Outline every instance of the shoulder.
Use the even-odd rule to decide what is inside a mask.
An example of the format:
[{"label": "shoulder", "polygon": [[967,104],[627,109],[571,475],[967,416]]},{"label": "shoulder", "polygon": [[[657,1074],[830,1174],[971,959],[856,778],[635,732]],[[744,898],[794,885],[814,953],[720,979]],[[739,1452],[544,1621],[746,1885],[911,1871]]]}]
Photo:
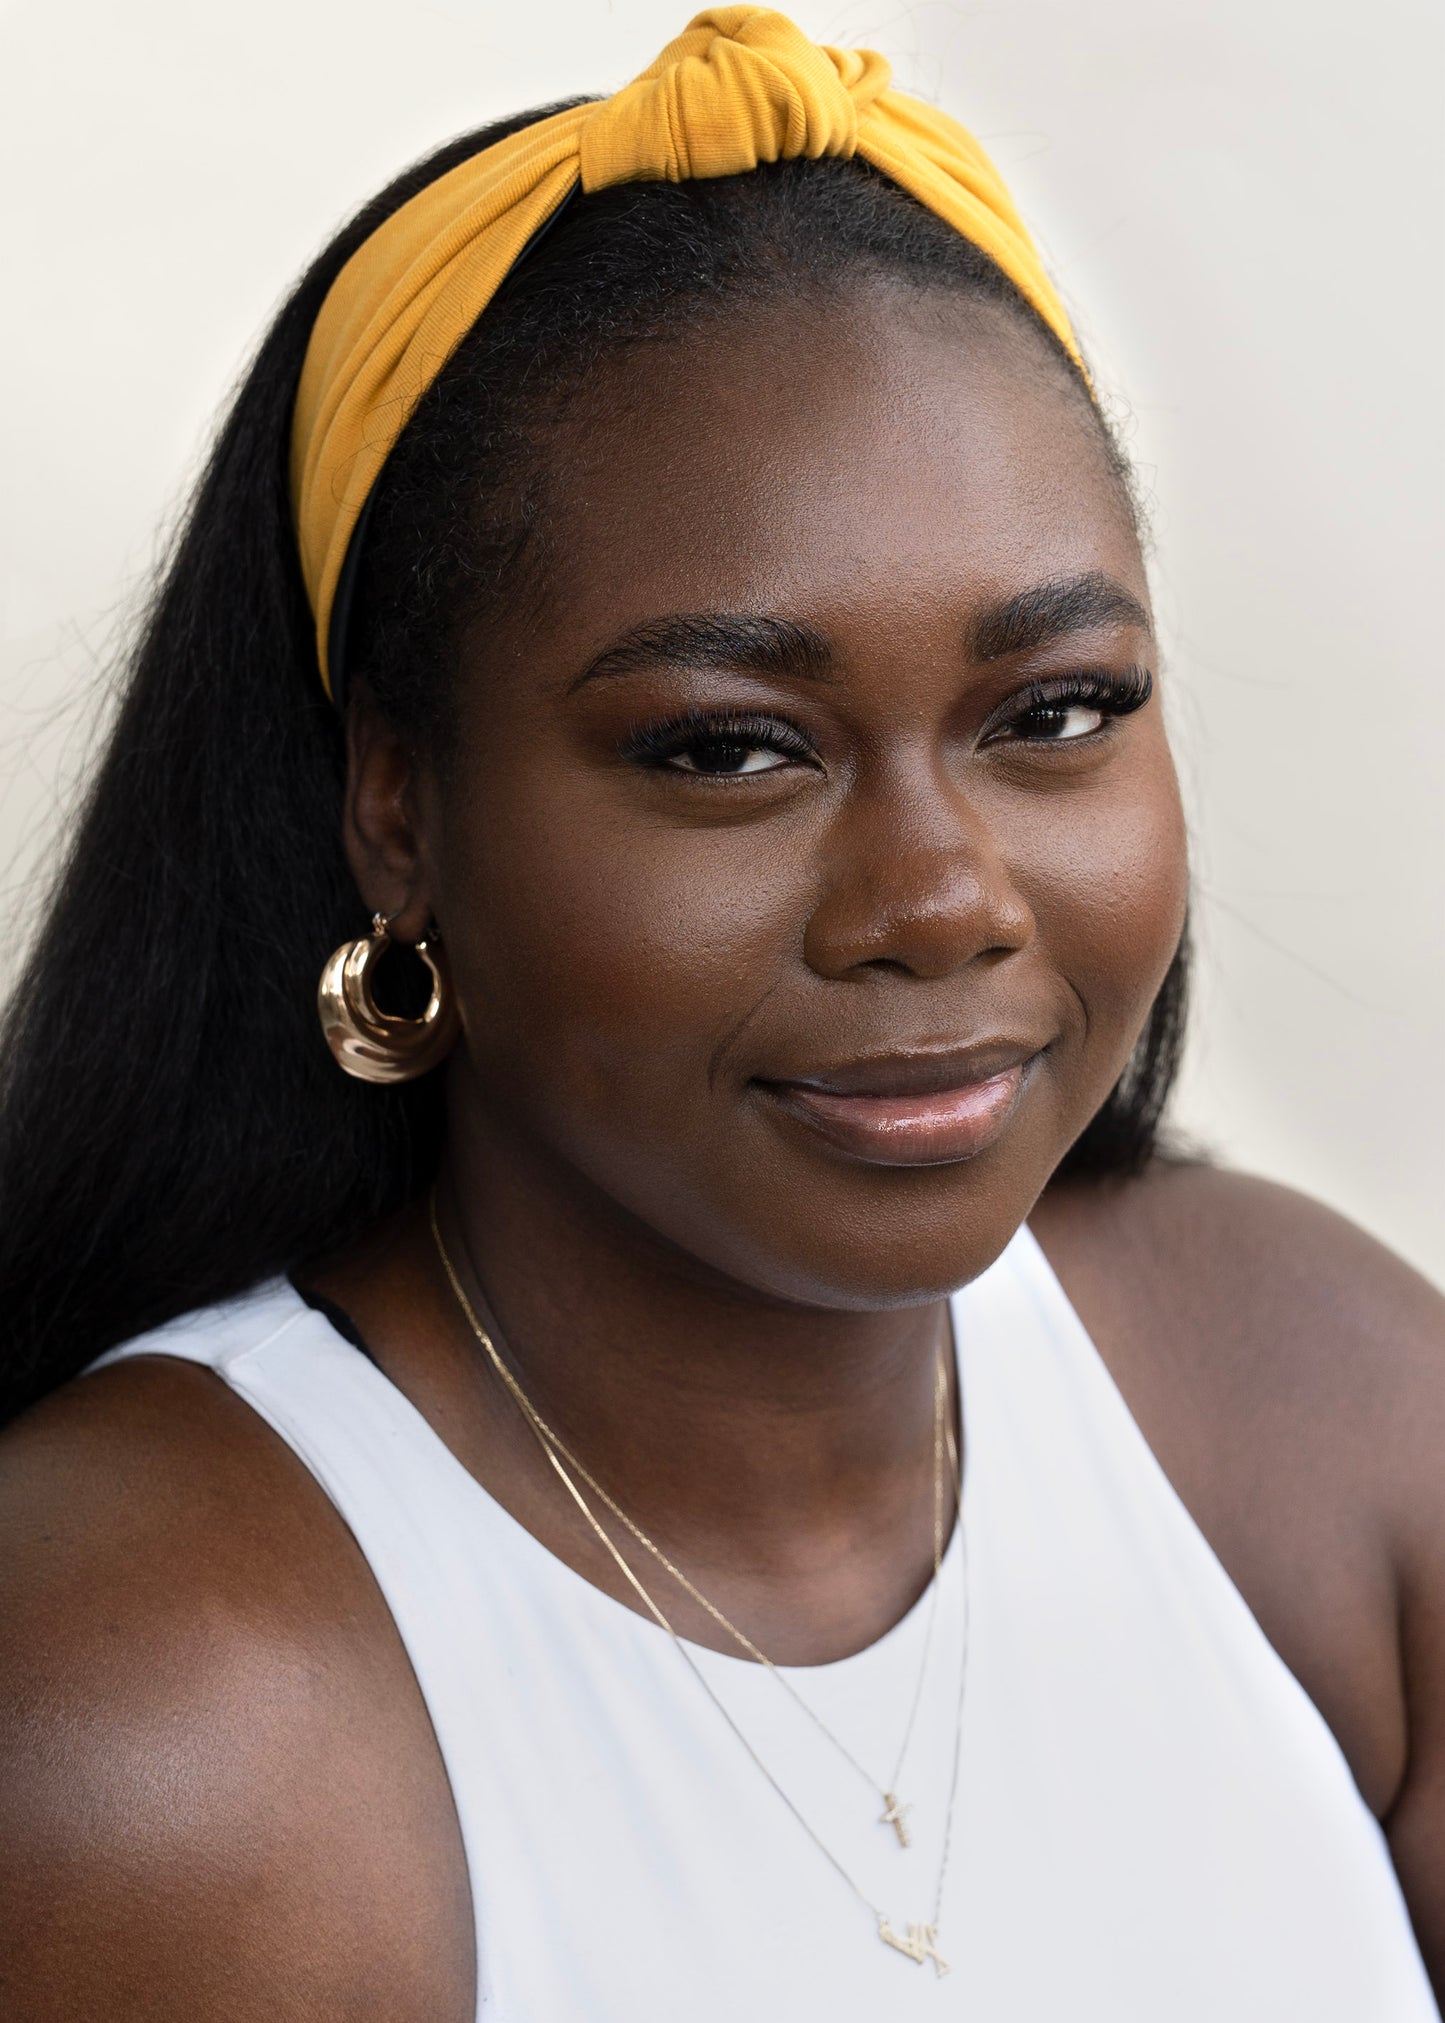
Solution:
[{"label": "shoulder", "polygon": [[1445,1297],[1373,1237],[1322,1204],[1281,1185],[1207,1166],[1158,1163],[1138,1180],[1051,1189],[1033,1218],[1037,1235],[1124,1390],[1183,1452],[1192,1432],[1210,1443],[1216,1478],[1229,1482],[1234,1468],[1271,1472],[1302,1501],[1353,1525],[1356,1547],[1367,1532],[1403,1584],[1445,1548]]},{"label": "shoulder", "polygon": [[1300,1192],[1262,1179],[1212,1166],[1158,1161],[1136,1181],[1072,1183],[1048,1190],[1032,1220],[1047,1252],[1082,1288],[1092,1307],[1109,1307],[1130,1330],[1167,1327],[1218,1370],[1262,1389],[1312,1376],[1325,1410],[1343,1403],[1388,1415],[1402,1407],[1445,1406],[1445,1297],[1388,1249],[1342,1216]]},{"label": "shoulder", "polygon": [[470,1915],[445,1780],[407,1659],[356,1545],[317,1485],[286,1446],[208,1370],[148,1356],[93,1372],[41,1403],[0,1437],[0,1889],[8,1911],[0,1938],[0,1978],[16,2016],[66,2014],[235,2017],[373,2014],[428,2017],[468,2013],[441,1961],[470,1970]]}]

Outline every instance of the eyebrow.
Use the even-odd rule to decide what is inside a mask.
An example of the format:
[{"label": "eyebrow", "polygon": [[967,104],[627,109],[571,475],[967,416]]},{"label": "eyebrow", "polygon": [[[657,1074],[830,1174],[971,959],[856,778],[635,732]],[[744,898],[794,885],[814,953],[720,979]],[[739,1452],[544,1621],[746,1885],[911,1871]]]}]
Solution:
[{"label": "eyebrow", "polygon": [[971,654],[976,660],[987,661],[1039,646],[1072,633],[1110,625],[1126,625],[1152,630],[1149,615],[1142,603],[1120,583],[1100,571],[1038,584],[986,609],[975,620],[970,633]]},{"label": "eyebrow", "polygon": [[[672,614],[629,629],[594,656],[571,686],[574,691],[594,679],[681,668],[707,671],[723,666],[767,678],[830,682],[836,678],[831,647],[824,633],[805,623],[764,614],[716,612]],[[983,662],[1040,646],[1064,635],[1113,624],[1151,629],[1147,609],[1123,585],[1100,571],[1038,584],[985,609],[971,624],[969,641],[972,658]]]},{"label": "eyebrow", "polygon": [[668,668],[714,669],[720,665],[774,679],[829,681],[833,679],[831,647],[823,634],[807,624],[762,614],[714,613],[670,615],[628,630],[596,655],[573,684],[574,690],[592,679]]}]

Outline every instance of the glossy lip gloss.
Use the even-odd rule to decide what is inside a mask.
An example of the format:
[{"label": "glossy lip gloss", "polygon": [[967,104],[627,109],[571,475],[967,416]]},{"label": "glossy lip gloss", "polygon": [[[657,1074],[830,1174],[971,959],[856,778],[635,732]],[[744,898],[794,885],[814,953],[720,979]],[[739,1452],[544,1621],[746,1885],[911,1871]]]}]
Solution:
[{"label": "glossy lip gloss", "polygon": [[[981,1077],[967,1078],[962,1062],[943,1086],[893,1092],[827,1086],[832,1077],[761,1084],[774,1101],[845,1153],[871,1163],[906,1166],[948,1163],[970,1159],[996,1140],[1009,1120],[1023,1087],[1031,1055]],[[941,1062],[923,1077],[936,1083],[949,1076]],[[899,1078],[880,1071],[879,1082]],[[868,1073],[855,1070],[860,1081]]]}]

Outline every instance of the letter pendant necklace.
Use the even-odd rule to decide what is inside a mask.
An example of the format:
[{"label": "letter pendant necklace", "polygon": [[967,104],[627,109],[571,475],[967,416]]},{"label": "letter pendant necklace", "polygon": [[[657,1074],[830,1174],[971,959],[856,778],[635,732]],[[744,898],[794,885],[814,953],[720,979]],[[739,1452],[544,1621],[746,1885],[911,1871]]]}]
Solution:
[{"label": "letter pendant necklace", "polygon": [[875,1905],[810,1824],[755,1750],[694,1659],[687,1646],[594,1513],[573,1477],[574,1471],[632,1535],[728,1633],[776,1678],[819,1730],[885,1800],[880,1823],[893,1827],[901,1849],[911,1845],[904,1817],[909,1808],[875,1782],[778,1669],[671,1562],[581,1464],[539,1414],[478,1319],[455,1270],[439,1229],[434,1190],[429,1203],[431,1232],[452,1293],[477,1340],[583,1519],[674,1647],[713,1706],[772,1790],[842,1881],[871,1914],[879,1941],[920,1966],[931,1959],[937,1979],[951,1970],[938,1949],[938,1931],[950,1851],[960,1765],[969,1636],[969,1586],[958,1449],[946,1415],[946,1376],[941,1349],[935,1383],[934,1572],[923,1660],[893,1781],[896,1785],[917,1713],[937,1605],[942,1557],[942,1456],[945,1446],[959,1532],[959,1555],[963,1593],[962,1638],[951,1772],[942,1847],[930,1923],[910,1921],[901,1936],[888,1915]]}]

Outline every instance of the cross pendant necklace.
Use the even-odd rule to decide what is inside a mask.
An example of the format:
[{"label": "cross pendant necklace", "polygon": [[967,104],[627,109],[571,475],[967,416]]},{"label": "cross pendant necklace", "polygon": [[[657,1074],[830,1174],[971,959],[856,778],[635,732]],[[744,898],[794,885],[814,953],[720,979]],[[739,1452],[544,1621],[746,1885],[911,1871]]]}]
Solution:
[{"label": "cross pendant necklace", "polygon": [[907,1849],[911,1843],[905,1818],[911,1807],[901,1803],[892,1791],[884,1793],[885,1809],[878,1822],[894,1828],[900,1848]]},{"label": "cross pendant necklace", "polygon": [[[488,1359],[535,1436],[545,1458],[586,1523],[658,1626],[665,1632],[701,1688],[780,1801],[847,1888],[873,1916],[878,1940],[919,1966],[932,1959],[937,1979],[951,1971],[938,1949],[937,1939],[958,1789],[970,1619],[967,1541],[963,1526],[962,1480],[956,1441],[945,1415],[947,1385],[942,1353],[937,1364],[935,1385],[934,1568],[924,1654],[898,1764],[901,1770],[918,1709],[939,1595],[943,1549],[942,1494],[945,1452],[958,1522],[963,1623],[952,1763],[932,1921],[909,1923],[901,1936],[886,1915],[874,1905],[785,1791],[715,1692],[680,1636],[586,1501],[567,1464],[688,1593],[792,1693],[788,1679],[696,1589],[576,1459],[536,1411],[475,1314],[442,1239],[433,1190],[430,1206],[431,1231],[450,1288]],[[901,1850],[911,1846],[905,1817],[910,1809],[894,1791],[875,1786],[886,1807],[878,1822],[894,1829]],[[873,1781],[796,1693],[802,1709],[869,1782]]]}]

